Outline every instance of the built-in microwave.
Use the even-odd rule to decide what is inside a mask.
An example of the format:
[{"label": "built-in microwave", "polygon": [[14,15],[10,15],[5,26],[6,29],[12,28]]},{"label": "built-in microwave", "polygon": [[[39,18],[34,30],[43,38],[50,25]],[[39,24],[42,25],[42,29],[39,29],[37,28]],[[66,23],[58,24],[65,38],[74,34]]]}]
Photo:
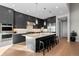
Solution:
[{"label": "built-in microwave", "polygon": [[13,40],[13,29],[12,31],[13,27],[12,24],[4,24],[0,23],[0,47],[3,46],[9,45],[12,44]]},{"label": "built-in microwave", "polygon": [[2,31],[12,31],[12,27],[8,27],[6,26],[7,27],[2,27]]},{"label": "built-in microwave", "polygon": [[12,31],[13,27],[12,24],[2,24],[1,27],[1,32],[6,32],[9,31],[7,32]]}]

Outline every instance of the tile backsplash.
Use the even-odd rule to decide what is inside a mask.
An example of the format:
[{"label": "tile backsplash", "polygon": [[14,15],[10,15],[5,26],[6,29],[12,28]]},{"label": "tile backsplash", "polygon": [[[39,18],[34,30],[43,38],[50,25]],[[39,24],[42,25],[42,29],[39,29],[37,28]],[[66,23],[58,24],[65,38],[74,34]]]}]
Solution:
[{"label": "tile backsplash", "polygon": [[33,23],[31,22],[27,22],[28,24],[27,23],[27,28],[26,29],[16,28],[15,27],[14,32],[18,33],[22,33],[35,32],[47,32],[47,29],[42,28],[38,29],[34,29],[33,27]]},{"label": "tile backsplash", "polygon": [[[15,33],[23,33],[34,32],[41,32],[41,29],[20,29],[17,28],[13,30],[17,32]],[[47,29],[43,29],[43,32],[47,32]]]}]

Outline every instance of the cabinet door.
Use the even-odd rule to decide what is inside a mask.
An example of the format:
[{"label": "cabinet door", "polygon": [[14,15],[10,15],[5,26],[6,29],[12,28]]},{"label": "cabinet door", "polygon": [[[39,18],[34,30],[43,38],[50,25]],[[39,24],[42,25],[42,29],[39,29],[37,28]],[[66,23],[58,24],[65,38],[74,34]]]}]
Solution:
[{"label": "cabinet door", "polygon": [[44,20],[39,19],[35,19],[35,25],[32,27],[35,28],[39,29],[44,26]]},{"label": "cabinet door", "polygon": [[44,20],[39,19],[38,22],[38,28],[44,27]]},{"label": "cabinet door", "polygon": [[35,18],[33,22],[34,24],[33,23],[33,28],[36,29],[38,28],[38,19]]},{"label": "cabinet door", "polygon": [[15,34],[17,35],[13,35],[13,44],[18,44],[16,43],[24,42],[25,41],[25,37],[19,34]]},{"label": "cabinet door", "polygon": [[0,6],[0,23],[7,24],[13,24],[13,10],[2,6]]},{"label": "cabinet door", "polygon": [[15,12],[15,28],[26,28],[26,19],[25,15],[21,14],[22,13]]}]

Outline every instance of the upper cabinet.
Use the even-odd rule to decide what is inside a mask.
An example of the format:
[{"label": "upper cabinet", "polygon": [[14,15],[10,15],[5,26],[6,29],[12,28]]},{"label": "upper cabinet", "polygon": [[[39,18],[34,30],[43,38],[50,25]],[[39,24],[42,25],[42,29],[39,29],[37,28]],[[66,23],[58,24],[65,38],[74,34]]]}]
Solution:
[{"label": "upper cabinet", "polygon": [[44,27],[44,20],[40,19],[38,21],[38,28]]},{"label": "upper cabinet", "polygon": [[44,26],[44,20],[37,18],[30,16],[29,16],[27,20],[27,22],[32,23],[33,29],[39,29]]},{"label": "upper cabinet", "polygon": [[17,28],[26,28],[26,24],[27,16],[21,13],[17,12],[15,12],[14,15],[14,25],[15,23],[14,27]]},{"label": "upper cabinet", "polygon": [[38,29],[39,29],[44,26],[44,20],[36,18],[34,22],[33,28]]},{"label": "upper cabinet", "polygon": [[1,6],[0,7],[0,23],[7,24],[13,24],[13,10],[12,9]]},{"label": "upper cabinet", "polygon": [[47,21],[49,23],[56,23],[56,16],[55,16],[48,18]]}]

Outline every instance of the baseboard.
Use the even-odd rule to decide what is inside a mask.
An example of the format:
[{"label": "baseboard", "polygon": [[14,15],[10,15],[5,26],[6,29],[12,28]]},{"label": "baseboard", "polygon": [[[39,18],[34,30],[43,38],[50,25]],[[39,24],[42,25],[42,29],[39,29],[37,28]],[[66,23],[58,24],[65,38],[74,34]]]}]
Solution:
[{"label": "baseboard", "polygon": [[76,42],[79,42],[79,40],[76,40]]}]

